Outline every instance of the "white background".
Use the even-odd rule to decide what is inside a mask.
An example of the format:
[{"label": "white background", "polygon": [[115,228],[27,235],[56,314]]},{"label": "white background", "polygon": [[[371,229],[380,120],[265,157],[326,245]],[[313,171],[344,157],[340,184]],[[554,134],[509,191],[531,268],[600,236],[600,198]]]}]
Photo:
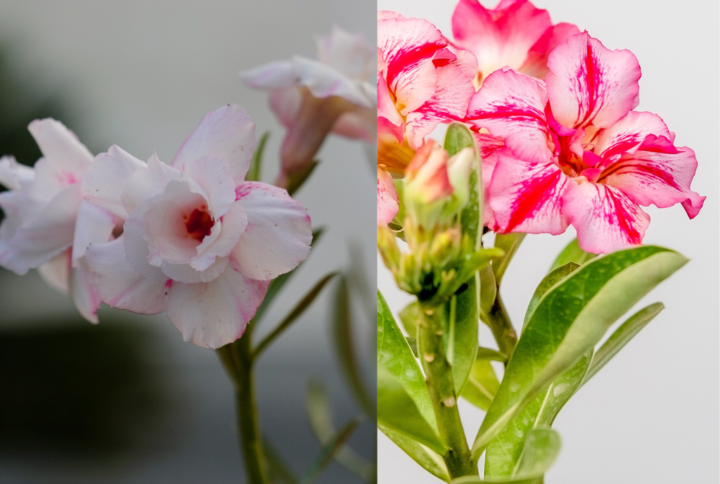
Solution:
[{"label": "white background", "polygon": [[[700,165],[692,188],[708,198],[701,214],[690,222],[680,205],[666,210],[648,209],[652,220],[644,242],[673,248],[692,259],[688,264],[639,303],[638,308],[659,300],[668,307],[567,404],[554,424],[564,441],[561,454],[544,481],[550,484],[718,483],[718,246],[718,2],[694,0],[683,2],[624,0],[590,2],[563,0],[537,0],[534,4],[549,11],[554,22],[573,22],[612,49],[629,49],[638,57],[643,74],[640,84],[640,109],[658,113],[677,135],[676,144],[694,148]],[[503,298],[514,322],[520,322],[533,291],[560,249],[575,236],[572,229],[562,236],[527,236],[503,280]],[[379,483],[384,484],[437,482],[383,435],[379,434]],[[451,17],[455,1],[379,0],[378,10],[393,10],[407,17],[422,17],[434,23],[446,36],[451,37]],[[380,262],[379,285],[396,312],[407,301]],[[473,439],[484,414],[468,404],[460,406],[469,440]],[[487,346],[491,337],[487,331],[480,339]]]}]

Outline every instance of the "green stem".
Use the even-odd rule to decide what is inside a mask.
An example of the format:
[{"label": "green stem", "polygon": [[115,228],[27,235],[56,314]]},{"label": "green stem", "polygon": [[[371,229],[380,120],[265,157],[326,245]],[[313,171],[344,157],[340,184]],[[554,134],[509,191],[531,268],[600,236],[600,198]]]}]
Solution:
[{"label": "green stem", "polygon": [[499,352],[507,356],[506,367],[517,343],[517,336],[500,296],[499,291],[494,303],[488,315],[488,324],[498,345]]},{"label": "green stem", "polygon": [[468,445],[458,410],[451,365],[447,360],[443,339],[443,329],[440,312],[440,308],[432,310],[423,310],[418,327],[418,349],[426,377],[427,384],[437,422],[440,438],[449,449],[443,457],[451,478],[455,478],[463,476],[478,476],[477,466],[473,461]]}]

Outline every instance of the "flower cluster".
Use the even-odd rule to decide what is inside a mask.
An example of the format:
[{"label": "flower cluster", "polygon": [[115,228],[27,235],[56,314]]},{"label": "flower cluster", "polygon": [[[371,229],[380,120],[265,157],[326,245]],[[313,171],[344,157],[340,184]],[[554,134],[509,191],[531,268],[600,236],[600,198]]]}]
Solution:
[{"label": "flower cluster", "polygon": [[312,237],[310,219],[304,207],[282,189],[264,183],[245,180],[256,143],[254,123],[239,105],[227,105],[209,113],[183,144],[169,165],[152,156],[146,164],[115,145],[95,158],[60,122],[50,119],[31,122],[29,129],[44,154],[33,169],[17,164],[10,156],[0,160],[0,180],[9,190],[0,194],[0,205],[7,216],[0,227],[0,264],[21,275],[35,267],[50,284],[69,292],[83,317],[95,323],[100,303],[145,314],[166,313],[185,339],[203,347],[217,348],[238,339],[264,299],[270,280],[291,270],[308,256]]},{"label": "flower cluster", "polygon": [[494,9],[487,9],[475,0],[460,0],[452,17],[454,44],[424,19],[408,19],[389,11],[378,14],[378,225],[385,225],[394,219],[400,206],[391,177],[405,177],[408,163],[437,125],[460,121],[472,129],[481,156],[485,197],[484,225],[497,233],[562,233],[571,225],[577,230],[579,246],[587,252],[606,253],[640,244],[651,218],[640,207],[654,205],[662,209],[680,203],[690,218],[697,216],[705,199],[689,188],[698,164],[692,149],[675,145],[675,137],[657,114],[638,112],[640,65],[630,50],[608,50],[601,42],[570,24],[553,25],[547,12],[536,8],[527,0],[504,0]]}]

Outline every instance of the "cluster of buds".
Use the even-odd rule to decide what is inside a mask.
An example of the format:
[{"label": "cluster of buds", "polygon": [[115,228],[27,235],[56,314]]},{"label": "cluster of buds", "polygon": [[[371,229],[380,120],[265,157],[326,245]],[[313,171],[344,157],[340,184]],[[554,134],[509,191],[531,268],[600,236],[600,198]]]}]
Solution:
[{"label": "cluster of buds", "polygon": [[464,148],[452,157],[431,139],[420,148],[407,168],[400,192],[403,214],[402,231],[398,233],[408,245],[409,252],[400,252],[396,235],[390,228],[383,226],[378,229],[378,246],[386,266],[391,270],[400,288],[409,293],[417,296],[419,301],[430,306],[435,306],[453,294],[473,274],[479,263],[487,257],[476,252],[475,239],[462,231],[459,216],[470,200],[470,176],[476,157],[474,148]]}]

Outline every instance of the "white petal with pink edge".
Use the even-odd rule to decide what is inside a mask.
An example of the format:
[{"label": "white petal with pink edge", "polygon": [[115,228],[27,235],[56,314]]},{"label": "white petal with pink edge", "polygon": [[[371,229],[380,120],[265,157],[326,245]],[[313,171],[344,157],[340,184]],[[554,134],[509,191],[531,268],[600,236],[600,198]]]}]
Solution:
[{"label": "white petal with pink edge", "polygon": [[101,298],[97,284],[97,276],[91,269],[85,257],[83,257],[76,262],[70,273],[69,288],[70,296],[73,303],[80,314],[88,321],[94,324],[98,323],[97,311],[101,302]]},{"label": "white petal with pink edge", "polygon": [[257,142],[255,136],[255,126],[247,113],[241,106],[234,104],[229,104],[207,114],[202,120],[199,125],[185,141],[172,162],[172,166],[183,171],[183,167],[205,156],[222,159],[228,166],[233,180],[238,183],[243,181],[248,169]]},{"label": "white petal with pink edge", "polygon": [[37,143],[44,156],[50,163],[54,170],[55,176],[62,180],[65,185],[80,182],[94,157],[84,145],[80,143],[76,136],[60,122],[50,118],[35,120],[29,124],[28,129]]},{"label": "white petal with pink edge", "polygon": [[17,162],[13,156],[4,156],[0,158],[0,183],[10,190],[20,190],[21,187],[29,185],[34,180],[34,173],[33,169]]},{"label": "white petal with pink edge", "polygon": [[252,318],[263,300],[270,281],[252,280],[229,268],[220,277],[209,283],[192,284],[174,283],[171,289],[168,307],[168,317],[183,335],[184,341],[191,342],[201,347],[216,349],[234,341],[242,336],[248,323]]},{"label": "white petal with pink edge", "polygon": [[62,252],[46,263],[38,267],[38,272],[43,280],[50,286],[66,295],[69,290],[69,286],[71,266],[71,254],[72,250],[69,249]]},{"label": "white petal with pink edge", "polygon": [[73,266],[75,266],[79,259],[84,256],[87,248],[94,244],[106,243],[110,240],[116,224],[116,216],[109,212],[84,200],[80,205],[78,209],[73,240],[72,255]]},{"label": "white petal with pink edge", "polygon": [[237,197],[247,216],[248,226],[238,243],[231,253],[231,263],[235,269],[247,277],[260,280],[270,280],[293,269],[308,256],[312,239],[311,220],[306,210],[301,204],[290,197],[285,190],[260,182],[249,182],[236,187]]},{"label": "white petal with pink edge", "polygon": [[562,213],[563,197],[567,183],[567,178],[555,163],[529,163],[500,152],[493,172],[488,192],[489,204],[494,214],[495,220],[501,233],[519,232],[528,233],[549,233],[555,235],[563,233],[568,225],[567,217]]},{"label": "white petal with pink edge", "polygon": [[619,190],[607,185],[589,182],[583,176],[569,181],[563,200],[563,210],[576,230],[579,246],[585,251],[593,253],[607,253],[641,244],[651,218],[642,209]]},{"label": "white petal with pink edge", "polygon": [[108,152],[99,154],[90,165],[82,181],[82,193],[86,200],[122,218],[127,218],[128,212],[122,202],[122,195],[125,184],[136,171],[142,169],[147,170],[146,164],[115,145],[109,148]]},{"label": "white petal with pink edge", "polygon": [[89,266],[96,275],[95,281],[102,301],[110,306],[143,314],[155,314],[166,311],[169,292],[172,285],[171,281],[156,268],[148,265],[148,268],[156,270],[155,277],[148,278],[136,271],[130,264],[126,256],[124,241],[125,235],[107,244],[94,245],[88,249],[86,256]]}]

